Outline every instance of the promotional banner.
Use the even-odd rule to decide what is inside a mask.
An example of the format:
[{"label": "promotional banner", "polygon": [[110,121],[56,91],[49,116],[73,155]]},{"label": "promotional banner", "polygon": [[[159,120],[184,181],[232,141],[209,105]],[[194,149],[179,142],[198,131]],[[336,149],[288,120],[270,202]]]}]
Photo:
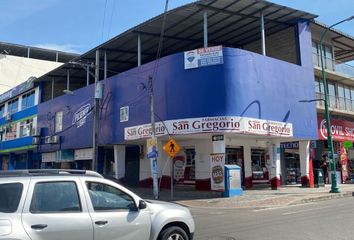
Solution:
[{"label": "promotional banner", "polygon": [[182,152],[173,158],[173,174],[175,183],[182,183],[184,182],[184,178],[186,163],[186,156],[184,152]]},{"label": "promotional banner", "polygon": [[[335,119],[331,119],[331,133],[334,141],[354,141],[354,123],[349,121],[339,120]],[[320,140],[327,140],[327,134],[326,119],[322,117],[318,117],[318,135]]]},{"label": "promotional banner", "polygon": [[[164,121],[164,123],[160,122],[156,122],[156,136],[161,136],[170,134],[174,135],[204,133],[241,133],[253,135],[280,136],[279,137],[293,137],[293,128],[291,123],[288,123],[242,117],[219,116],[221,117],[190,118],[186,119],[170,120]],[[147,138],[151,136],[151,124],[146,124],[125,128],[125,140],[134,140],[143,138]]]},{"label": "promotional banner", "polygon": [[201,48],[188,51],[184,52],[184,68],[186,69],[190,69],[214,65],[223,64],[223,57],[222,46],[215,46],[213,47]]},{"label": "promotional banner", "polygon": [[225,189],[225,174],[224,170],[225,162],[225,154],[223,153],[212,153],[211,155],[210,153],[211,163],[211,190],[220,191],[224,191]]}]

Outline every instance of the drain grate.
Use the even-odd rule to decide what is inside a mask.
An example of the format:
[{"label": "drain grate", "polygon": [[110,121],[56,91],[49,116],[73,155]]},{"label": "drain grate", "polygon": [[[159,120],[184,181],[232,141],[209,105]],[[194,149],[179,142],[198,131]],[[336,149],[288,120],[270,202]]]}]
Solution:
[{"label": "drain grate", "polygon": [[208,237],[207,240],[237,240],[235,238],[226,236],[216,236],[212,237]]}]

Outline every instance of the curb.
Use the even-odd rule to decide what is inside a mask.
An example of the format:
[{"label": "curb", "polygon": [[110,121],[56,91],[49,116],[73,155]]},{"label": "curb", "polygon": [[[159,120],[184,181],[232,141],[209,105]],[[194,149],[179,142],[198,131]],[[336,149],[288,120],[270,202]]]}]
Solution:
[{"label": "curb", "polygon": [[342,193],[331,193],[328,195],[314,197],[308,198],[304,198],[299,200],[295,200],[293,201],[288,204],[289,206],[294,205],[302,204],[307,203],[322,201],[334,199],[337,199],[347,197],[354,196],[354,192],[346,192]]}]

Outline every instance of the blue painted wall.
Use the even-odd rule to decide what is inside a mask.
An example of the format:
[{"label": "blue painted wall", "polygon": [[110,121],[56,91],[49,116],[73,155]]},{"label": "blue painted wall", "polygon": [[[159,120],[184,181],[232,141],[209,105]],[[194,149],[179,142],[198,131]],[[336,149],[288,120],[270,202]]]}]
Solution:
[{"label": "blue painted wall", "polygon": [[[163,120],[213,116],[241,116],[288,122],[293,123],[294,137],[300,139],[317,139],[317,123],[315,103],[300,103],[299,100],[307,100],[315,98],[314,72],[312,63],[311,36],[308,23],[301,21],[298,25],[298,40],[302,66],[293,64],[239,49],[224,48],[224,64],[196,69],[184,70],[183,52],[165,57],[160,60],[156,78],[154,80],[155,110],[159,118]],[[152,62],[107,79],[104,83],[104,98],[101,105],[100,132],[100,144],[107,144],[122,143],[124,139],[124,128],[150,122],[148,94],[146,88],[149,75],[153,74],[155,62]],[[92,103],[93,93],[93,85],[75,91],[74,95],[65,95],[39,105],[39,116],[38,121],[39,127],[45,128],[45,135],[54,134],[54,117],[56,111],[63,111],[64,115],[63,132],[58,134],[62,136],[62,144],[41,146],[42,151],[52,151],[60,149],[90,147],[92,143],[92,114],[88,115],[86,122],[82,127],[77,128],[72,122],[75,112],[82,106],[88,103]],[[119,118],[119,109],[123,106],[129,106],[130,114],[128,122],[120,123]]]}]

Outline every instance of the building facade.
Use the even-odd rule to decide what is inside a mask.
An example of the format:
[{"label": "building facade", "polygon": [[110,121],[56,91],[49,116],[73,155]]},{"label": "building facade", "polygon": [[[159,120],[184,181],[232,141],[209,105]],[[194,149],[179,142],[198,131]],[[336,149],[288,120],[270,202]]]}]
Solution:
[{"label": "building facade", "polygon": [[[0,169],[5,170],[35,168],[41,168],[41,157],[38,151],[38,140],[37,138],[40,134],[37,127],[37,121],[38,105],[41,99],[41,84],[35,83],[35,79],[63,64],[63,61],[67,61],[75,57],[75,54],[64,53],[51,50],[35,48],[5,43],[0,43],[0,72],[1,86],[0,91],[3,92],[0,96]],[[4,92],[8,88],[11,89]]]},{"label": "building facade", "polygon": [[[35,126],[37,149],[41,155],[37,165],[46,168],[66,168],[91,169],[93,156],[93,132],[95,92],[103,92],[98,107],[98,161],[96,170],[105,175],[113,176],[133,186],[152,186],[151,169],[146,142],[151,136],[150,95],[154,96],[158,158],[158,171],[161,187],[169,187],[173,176],[175,184],[188,185],[197,190],[210,190],[212,177],[212,156],[217,153],[224,157],[225,164],[237,165],[241,167],[242,186],[249,188],[256,184],[268,184],[275,189],[282,184],[301,184],[308,187],[313,185],[313,169],[322,166],[328,153],[322,102],[323,87],[320,80],[318,41],[326,26],[314,21],[315,15],[267,2],[250,0],[234,1],[225,0],[211,1],[204,0],[168,11],[161,59],[155,60],[157,51],[163,14],[122,34],[35,80],[41,102],[36,109],[38,122]],[[338,172],[342,181],[350,180],[352,167],[349,143],[353,141],[352,119],[353,115],[352,68],[344,63],[353,60],[354,38],[332,29],[325,41],[326,70],[328,74],[332,129],[336,145]],[[162,148],[172,136],[182,150],[171,160]],[[102,91],[95,91],[94,76],[96,66]],[[17,127],[20,132],[21,126],[20,120]]]}]

